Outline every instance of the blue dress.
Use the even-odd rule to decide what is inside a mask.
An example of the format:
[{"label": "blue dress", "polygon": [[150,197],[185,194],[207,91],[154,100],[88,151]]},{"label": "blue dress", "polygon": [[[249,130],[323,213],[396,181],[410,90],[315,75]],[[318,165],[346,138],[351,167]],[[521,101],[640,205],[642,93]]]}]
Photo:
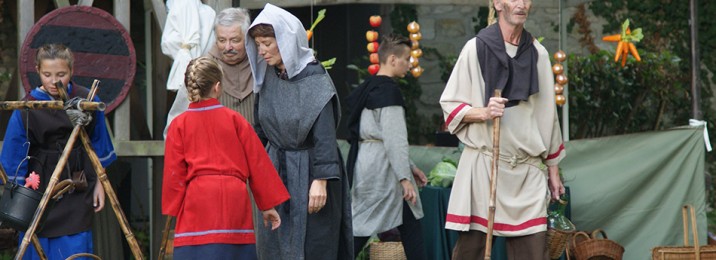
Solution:
[{"label": "blue dress", "polygon": [[[28,174],[34,171],[40,175],[40,190],[44,192],[73,127],[64,110],[15,110],[12,115],[5,134],[0,162],[12,181],[22,185]],[[36,232],[44,250],[49,259],[64,259],[75,253],[93,253],[91,228],[94,211],[93,200],[93,193],[97,177],[90,160],[78,139],[68,159],[66,168],[60,176],[60,180],[70,178],[70,172],[84,171],[88,184],[87,189],[64,194],[49,211],[42,228]],[[117,158],[107,129],[104,123],[104,112],[95,110],[92,114],[93,120],[85,128],[90,138],[94,150],[105,168]],[[49,94],[38,87],[32,90],[25,100],[54,100]],[[70,83],[68,87],[69,98],[77,96],[86,97],[88,92],[86,88]],[[25,254],[23,259],[38,259],[34,249],[31,245]],[[23,161],[27,153],[35,159]],[[29,141],[29,148],[25,143]],[[94,101],[100,101],[96,97]]]}]

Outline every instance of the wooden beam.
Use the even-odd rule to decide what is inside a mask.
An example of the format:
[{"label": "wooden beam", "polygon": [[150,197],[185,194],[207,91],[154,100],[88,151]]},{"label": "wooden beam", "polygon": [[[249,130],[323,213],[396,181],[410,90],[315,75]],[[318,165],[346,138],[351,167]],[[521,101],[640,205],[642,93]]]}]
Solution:
[{"label": "wooden beam", "polygon": [[70,5],[69,0],[54,0],[54,2],[57,9],[61,8],[66,7]]},{"label": "wooden beam", "polygon": [[[18,14],[18,40],[17,57],[20,57],[21,46],[23,46],[24,39],[31,29],[35,22],[34,18],[35,14],[35,5],[34,1],[24,1],[20,4],[18,0],[17,8]],[[18,91],[18,99],[24,98],[25,94],[25,90],[20,79],[17,83]]]},{"label": "wooden beam", "polygon": [[[114,136],[116,141],[126,141],[130,140],[130,125],[131,121],[130,112],[130,96],[126,96],[123,102],[113,111],[114,115]],[[130,0],[114,0],[114,15],[118,22],[123,25],[128,32],[130,31]]]},{"label": "wooden beam", "polygon": [[232,1],[230,0],[205,0],[206,4],[214,9],[217,13],[226,8],[232,7]]},{"label": "wooden beam", "polygon": [[[165,4],[163,0],[151,0],[151,6],[153,9],[154,15],[159,26],[160,30],[160,32],[163,32],[164,26],[166,22],[167,17],[167,13]],[[145,6],[148,6],[146,2],[145,0]]]},{"label": "wooden beam", "polygon": [[93,4],[93,0],[78,0],[78,5],[85,6],[92,6]]},{"label": "wooden beam", "polygon": [[164,156],[164,140],[153,140],[131,141],[121,141],[115,140],[114,143],[115,153],[119,156],[136,156],[140,157],[155,156]]}]

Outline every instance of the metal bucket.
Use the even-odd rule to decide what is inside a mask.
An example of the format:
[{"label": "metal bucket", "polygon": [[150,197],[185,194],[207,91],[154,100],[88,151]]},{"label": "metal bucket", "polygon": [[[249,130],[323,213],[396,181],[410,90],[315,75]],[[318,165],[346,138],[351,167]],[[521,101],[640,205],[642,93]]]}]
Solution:
[{"label": "metal bucket", "polygon": [[[12,182],[7,182],[4,187],[4,191],[0,199],[0,218],[3,222],[17,230],[23,231],[28,229],[33,219],[35,213],[42,198],[43,194],[34,190]],[[49,200],[42,218],[46,217],[53,203],[53,200]],[[42,220],[41,218],[37,231],[41,230],[42,226]]]}]

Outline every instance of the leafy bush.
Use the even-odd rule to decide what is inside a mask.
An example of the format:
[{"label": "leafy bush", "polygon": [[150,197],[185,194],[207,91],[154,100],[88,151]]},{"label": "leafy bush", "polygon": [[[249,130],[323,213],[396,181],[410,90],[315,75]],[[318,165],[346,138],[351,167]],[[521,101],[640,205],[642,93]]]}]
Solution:
[{"label": "leafy bush", "polygon": [[569,55],[567,62],[569,69],[569,95],[570,139],[579,139],[656,130],[688,124],[690,116],[690,88],[688,80],[683,73],[673,73],[679,70],[681,59],[667,51],[658,53],[642,52],[642,62],[636,62],[630,57],[627,67],[622,68],[619,63],[613,62],[613,53],[606,51],[601,51],[587,56]]}]

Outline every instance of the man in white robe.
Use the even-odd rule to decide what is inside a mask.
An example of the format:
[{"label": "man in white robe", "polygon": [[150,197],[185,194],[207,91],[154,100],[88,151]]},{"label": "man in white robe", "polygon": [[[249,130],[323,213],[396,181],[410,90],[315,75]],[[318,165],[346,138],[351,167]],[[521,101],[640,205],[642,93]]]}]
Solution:
[{"label": "man in white robe", "polygon": [[[492,156],[492,140],[493,118],[501,117],[495,220],[493,234],[507,237],[507,251],[509,259],[548,259],[546,247],[546,211],[550,196],[555,199],[564,193],[564,188],[559,176],[558,163],[565,155],[555,104],[554,81],[548,54],[545,48],[528,33],[523,27],[532,4],[530,0],[495,0],[494,5],[499,17],[498,22],[484,29],[464,46],[440,100],[448,130],[456,136],[466,145],[461,157],[451,195],[446,218],[446,228],[459,231],[459,237],[453,252],[453,259],[484,259],[490,191],[490,176]],[[492,97],[494,89],[502,89],[503,98]]]}]

